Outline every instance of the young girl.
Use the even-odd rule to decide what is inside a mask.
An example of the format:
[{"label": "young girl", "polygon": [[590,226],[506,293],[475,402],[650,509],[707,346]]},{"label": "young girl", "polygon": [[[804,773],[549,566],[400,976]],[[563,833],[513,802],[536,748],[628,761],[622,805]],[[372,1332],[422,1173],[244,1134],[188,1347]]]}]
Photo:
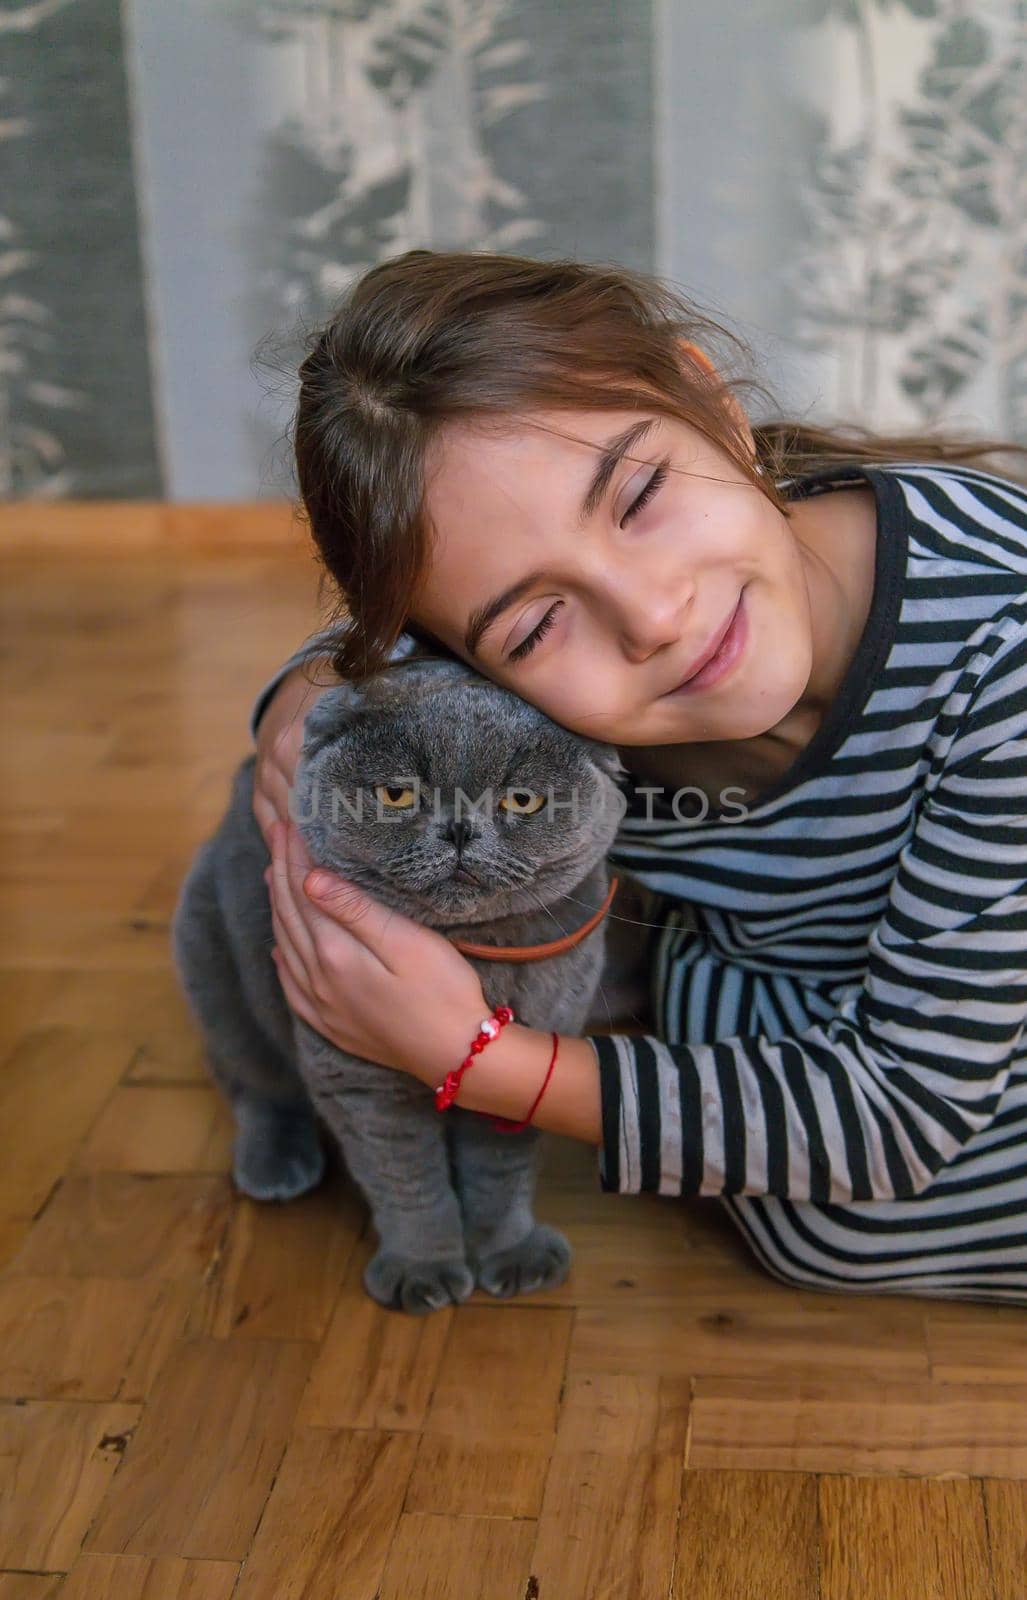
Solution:
[{"label": "young girl", "polygon": [[[473,968],[447,941],[311,865],[286,809],[311,684],[303,663],[325,656],[337,676],[358,678],[416,639],[459,656],[571,729],[615,745],[631,775],[614,860],[658,896],[647,945],[654,1033],[564,1038],[533,1123],[597,1145],[603,1191],[719,1195],[766,1269],[793,1285],[1027,1301],[1027,488],[966,462],[1017,446],[952,439],[883,439],[779,422],[754,426],[709,349],[728,335],[656,279],[604,265],[416,250],[375,267],[353,288],[304,361],[294,439],[301,494],[319,556],[346,606],[347,626],[317,633],[266,687],[252,715],[258,754],[256,814],[270,846],[277,969],[292,1008],[340,1047],[438,1085],[462,1060],[486,1010]],[[512,1021],[461,1077],[457,1101],[477,1111],[523,1119],[550,1067],[552,1039]]]}]

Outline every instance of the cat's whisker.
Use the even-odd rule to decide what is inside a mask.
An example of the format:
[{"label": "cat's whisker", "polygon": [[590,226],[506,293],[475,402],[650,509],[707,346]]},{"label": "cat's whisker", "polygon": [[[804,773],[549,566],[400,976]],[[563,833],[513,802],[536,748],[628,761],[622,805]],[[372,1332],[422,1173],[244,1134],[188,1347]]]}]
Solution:
[{"label": "cat's whisker", "polygon": [[605,993],[605,989],[601,981],[597,985],[594,998],[601,998],[606,1014],[606,1020],[609,1025],[613,1026],[613,1018],[611,1009]]},{"label": "cat's whisker", "polygon": [[[666,929],[667,925],[664,921],[659,923],[643,921],[617,914],[611,910],[607,915],[606,921],[615,921],[642,928],[661,929]],[[566,893],[563,898],[586,909],[592,909],[588,903]]]},{"label": "cat's whisker", "polygon": [[539,908],[549,917],[557,928],[561,935],[565,935],[568,931],[561,924],[549,906],[545,904],[537,893],[532,896],[535,898]]},{"label": "cat's whisker", "polygon": [[[613,1022],[612,1012],[601,981],[597,983],[594,998],[600,998],[605,1009],[607,1022],[612,1026]],[[549,907],[543,906],[540,900],[540,907],[548,913],[562,934],[566,931],[562,927]],[[565,895],[563,898],[579,905],[584,903],[569,895]]]}]

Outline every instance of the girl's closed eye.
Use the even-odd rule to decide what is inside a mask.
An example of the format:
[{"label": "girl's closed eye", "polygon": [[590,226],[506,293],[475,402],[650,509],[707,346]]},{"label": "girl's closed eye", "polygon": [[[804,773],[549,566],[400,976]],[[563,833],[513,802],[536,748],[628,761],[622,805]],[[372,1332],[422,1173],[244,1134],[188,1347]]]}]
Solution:
[{"label": "girl's closed eye", "polygon": [[660,464],[645,485],[641,492],[622,517],[620,524],[622,529],[626,523],[636,516],[658,491],[666,480],[669,461],[668,456]]},{"label": "girl's closed eye", "polygon": [[[507,662],[517,662],[526,658],[553,625],[556,613],[564,602],[556,601],[544,614],[536,626],[507,656]],[[669,456],[659,465],[620,521],[621,528],[640,512],[659,490],[666,480],[669,461]]]},{"label": "girl's closed eye", "polygon": [[507,658],[508,663],[523,660],[535,647],[539,641],[551,627],[555,618],[555,614],[565,602],[559,600],[554,602],[542,617],[536,626],[509,654]]}]

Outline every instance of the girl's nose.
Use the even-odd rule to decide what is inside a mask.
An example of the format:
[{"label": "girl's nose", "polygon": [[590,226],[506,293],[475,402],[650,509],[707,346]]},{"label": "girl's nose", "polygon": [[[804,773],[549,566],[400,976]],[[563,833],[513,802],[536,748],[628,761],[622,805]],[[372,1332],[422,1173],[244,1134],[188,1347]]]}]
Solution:
[{"label": "girl's nose", "polygon": [[672,584],[662,588],[622,597],[620,612],[620,627],[622,648],[631,661],[641,662],[667,645],[672,645],[680,639],[685,614],[693,598],[693,587],[686,582]]}]

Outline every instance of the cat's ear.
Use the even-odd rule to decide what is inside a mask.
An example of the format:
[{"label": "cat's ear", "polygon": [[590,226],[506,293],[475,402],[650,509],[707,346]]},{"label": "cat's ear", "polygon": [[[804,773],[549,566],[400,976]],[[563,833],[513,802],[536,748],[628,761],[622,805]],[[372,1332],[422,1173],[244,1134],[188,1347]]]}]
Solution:
[{"label": "cat's ear", "polygon": [[586,747],[590,758],[596,767],[616,782],[620,782],[628,776],[628,770],[623,764],[615,746],[586,740]]},{"label": "cat's ear", "polygon": [[326,744],[332,741],[366,709],[366,697],[359,687],[345,682],[324,690],[314,702],[304,720],[302,756],[307,761]]}]

